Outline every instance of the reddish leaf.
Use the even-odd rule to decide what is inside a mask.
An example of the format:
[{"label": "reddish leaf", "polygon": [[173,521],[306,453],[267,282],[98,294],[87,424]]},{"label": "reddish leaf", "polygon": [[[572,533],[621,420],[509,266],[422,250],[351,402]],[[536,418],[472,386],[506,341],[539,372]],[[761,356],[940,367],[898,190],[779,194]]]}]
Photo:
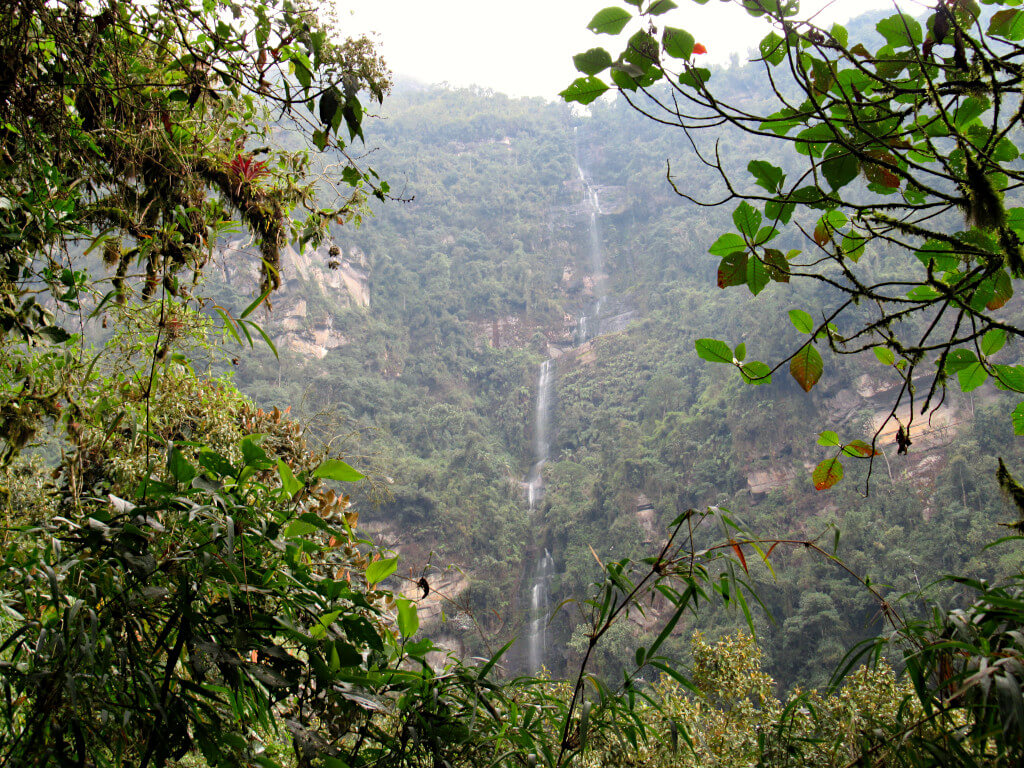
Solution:
[{"label": "reddish leaf", "polygon": [[[900,188],[900,178],[889,169],[881,165],[864,162],[861,167],[865,175],[869,181],[893,189]],[[894,156],[886,152],[878,150],[873,150],[865,153],[869,156],[879,161],[895,166],[898,162]]]},{"label": "reddish leaf", "polygon": [[732,286],[747,284],[747,265],[748,257],[746,252],[737,252],[723,258],[718,271],[718,287],[723,289]]},{"label": "reddish leaf", "polygon": [[707,53],[707,48],[701,43],[696,43],[693,47],[693,54],[698,55]]},{"label": "reddish leaf", "polygon": [[813,472],[812,478],[816,490],[824,490],[832,487],[842,479],[843,475],[843,466],[837,457],[820,462],[815,468]]},{"label": "reddish leaf", "polygon": [[765,555],[765,559],[769,558],[771,555],[773,551],[778,545],[781,542],[777,541],[776,541],[772,543],[772,544]]},{"label": "reddish leaf", "polygon": [[813,235],[813,239],[818,246],[823,246],[831,241],[831,233],[824,219],[820,220],[815,228]]},{"label": "reddish leaf", "polygon": [[793,357],[790,363],[790,371],[792,375],[805,391],[809,392],[821,377],[823,370],[823,362],[821,356],[811,344],[807,344]]},{"label": "reddish leaf", "polygon": [[1004,306],[1014,294],[1011,280],[1005,270],[1001,270],[995,274],[994,283],[994,294],[992,299],[986,304],[986,308],[990,310],[995,310]]},{"label": "reddish leaf", "polygon": [[731,539],[728,541],[740,562],[745,572],[749,573],[748,567],[746,562],[745,557],[739,544]]},{"label": "reddish leaf", "polygon": [[869,457],[881,455],[878,451],[874,450],[871,445],[861,440],[854,440],[847,444],[843,448],[843,452],[847,455],[855,457]]}]

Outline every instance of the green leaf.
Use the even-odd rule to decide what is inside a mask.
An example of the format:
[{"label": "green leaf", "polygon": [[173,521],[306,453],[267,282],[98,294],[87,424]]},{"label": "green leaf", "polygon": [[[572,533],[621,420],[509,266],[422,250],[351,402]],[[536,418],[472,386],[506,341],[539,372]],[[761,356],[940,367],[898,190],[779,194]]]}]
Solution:
[{"label": "green leaf", "polygon": [[921,26],[915,19],[907,14],[898,14],[882,20],[876,25],[876,29],[893,48],[920,46],[923,41]]},{"label": "green leaf", "polygon": [[281,459],[278,459],[278,470],[282,484],[282,488],[289,499],[293,498],[296,493],[302,488],[303,484],[295,478],[291,468],[288,464]]},{"label": "green leaf", "polygon": [[944,365],[944,371],[949,374],[957,373],[961,370],[976,362],[977,358],[973,351],[961,348],[954,350],[947,355]]},{"label": "green leaf", "polygon": [[837,457],[820,462],[815,468],[812,475],[812,480],[816,490],[825,490],[837,484],[843,477],[843,466]]},{"label": "green leaf", "polygon": [[359,472],[343,461],[334,459],[325,459],[313,472],[314,477],[344,482],[354,482],[362,479],[366,476]]},{"label": "green leaf", "polygon": [[230,461],[220,454],[208,449],[203,449],[198,453],[197,460],[199,465],[208,470],[217,478],[233,477],[237,471]]},{"label": "green leaf", "polygon": [[771,32],[759,42],[759,51],[762,58],[774,66],[779,65],[785,58],[787,49],[784,39],[775,33]]},{"label": "green leaf", "polygon": [[761,213],[746,201],[742,201],[732,215],[733,221],[738,230],[749,239],[753,240],[755,237],[762,220]]},{"label": "green leaf", "polygon": [[840,440],[838,434],[833,431],[827,430],[819,433],[819,438],[817,444],[821,446],[836,446],[840,445]]},{"label": "green leaf", "polygon": [[167,468],[172,477],[180,484],[186,486],[190,484],[197,474],[197,470],[184,456],[178,448],[172,448],[168,456]]},{"label": "green leaf", "polygon": [[567,88],[558,94],[567,102],[577,102],[584,105],[589,104],[608,91],[608,86],[601,80],[592,76],[578,78]]},{"label": "green leaf", "polygon": [[814,322],[812,316],[805,311],[797,309],[788,311],[789,316],[792,323],[799,332],[806,334],[812,333],[814,328]]},{"label": "green leaf", "polygon": [[298,520],[294,520],[287,525],[284,530],[282,535],[288,538],[299,538],[307,536],[317,531],[318,527],[308,521]]},{"label": "green leaf", "polygon": [[654,0],[648,8],[648,13],[653,16],[655,16],[663,14],[678,7],[678,5],[672,0]]},{"label": "green leaf", "polygon": [[745,359],[746,355],[746,351],[745,342],[738,345],[734,351],[734,357],[737,361],[741,362]]},{"label": "green leaf", "polygon": [[665,27],[663,34],[662,43],[666,54],[674,58],[687,60],[692,57],[693,50],[695,43],[695,39],[690,33],[685,30],[672,27]]},{"label": "green leaf", "polygon": [[684,72],[679,75],[679,83],[684,86],[699,89],[711,79],[711,72],[708,68],[694,67],[688,67]]},{"label": "green leaf", "polygon": [[605,49],[598,47],[577,55],[573,57],[573,62],[577,70],[587,75],[595,75],[611,66],[612,62],[612,57]]},{"label": "green leaf", "polygon": [[993,328],[984,335],[981,345],[981,351],[984,356],[990,356],[998,352],[1005,345],[1006,339],[1006,333],[1003,329],[997,328]]},{"label": "green leaf", "polygon": [[986,112],[991,107],[990,103],[987,98],[976,96],[971,96],[963,101],[954,113],[954,122],[957,127],[963,128]]},{"label": "green leaf", "polygon": [[766,364],[760,361],[752,361],[745,364],[740,367],[740,372],[743,379],[747,384],[758,385],[769,384],[771,381],[771,368]]},{"label": "green leaf", "polygon": [[1019,392],[1024,392],[1024,366],[1016,365],[1012,366],[1006,365],[995,365],[994,368],[995,375],[994,380],[995,385],[1000,389]]},{"label": "green leaf", "polygon": [[709,253],[716,256],[725,257],[735,253],[745,251],[746,245],[742,237],[734,233],[727,233],[720,236],[709,249]]},{"label": "green leaf", "polygon": [[1020,436],[1024,435],[1024,402],[1018,404],[1012,413],[1012,419],[1014,434]]},{"label": "green leaf", "polygon": [[961,388],[963,392],[969,392],[981,386],[989,377],[988,373],[980,362],[974,362],[959,370],[957,374]]},{"label": "green leaf", "polygon": [[410,599],[400,597],[396,599],[398,612],[397,620],[399,631],[403,637],[409,638],[416,634],[419,627],[419,621],[417,608]]},{"label": "green leaf", "polygon": [[872,348],[877,359],[884,365],[890,366],[895,362],[895,355],[892,349],[884,346],[876,346]]},{"label": "green leaf", "polygon": [[255,436],[247,436],[240,441],[240,447],[245,465],[259,468],[263,468],[269,461],[267,454],[257,442]]},{"label": "green leaf", "polygon": [[382,581],[394,573],[397,569],[397,558],[387,558],[371,562],[367,567],[365,577],[368,584],[372,586]]},{"label": "green leaf", "polygon": [[747,169],[755,178],[758,185],[770,192],[775,193],[779,192],[786,176],[782,169],[764,160],[754,160],[748,163]]},{"label": "green leaf", "polygon": [[599,34],[619,34],[632,17],[630,13],[621,8],[615,7],[607,7],[596,14],[587,26],[592,32]]},{"label": "green leaf", "polygon": [[1014,41],[1024,40],[1024,11],[1013,9],[1007,9],[994,13],[988,26],[988,33]]},{"label": "green leaf", "polygon": [[733,353],[729,346],[724,342],[716,339],[708,338],[704,338],[695,340],[695,348],[698,355],[701,359],[712,362],[732,364],[733,360]]},{"label": "green leaf", "polygon": [[807,344],[790,360],[790,373],[805,391],[809,392],[820,379],[823,372],[823,362],[821,356],[811,344]]},{"label": "green leaf", "polygon": [[840,189],[855,179],[860,171],[860,163],[858,158],[847,150],[834,144],[826,150],[823,162],[821,166],[822,172],[827,182],[832,190]]},{"label": "green leaf", "polygon": [[992,285],[993,289],[993,296],[986,305],[986,308],[990,310],[996,310],[1004,306],[1014,294],[1012,282],[1008,274],[1005,270],[999,270],[994,276]]},{"label": "green leaf", "polygon": [[759,258],[748,258],[747,263],[747,271],[746,282],[752,294],[756,296],[765,288],[770,281],[770,276],[768,270]]}]

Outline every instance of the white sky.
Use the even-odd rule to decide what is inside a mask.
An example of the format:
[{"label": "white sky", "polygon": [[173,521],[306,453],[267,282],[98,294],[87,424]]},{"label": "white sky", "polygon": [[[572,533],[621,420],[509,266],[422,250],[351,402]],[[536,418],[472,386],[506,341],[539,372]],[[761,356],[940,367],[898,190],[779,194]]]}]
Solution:
[{"label": "white sky", "polygon": [[[570,57],[595,46],[606,47],[615,57],[625,40],[591,33],[585,26],[599,9],[616,3],[612,0],[516,0],[510,4],[493,0],[327,0],[336,4],[348,33],[377,32],[384,57],[394,73],[429,83],[447,82],[457,86],[478,85],[515,96],[541,96],[553,98],[577,76]],[[743,57],[767,32],[763,19],[755,19],[734,6],[713,0],[703,7],[686,0],[676,0],[679,8],[661,16],[658,22],[686,29],[708,48],[708,62],[726,64],[732,51]],[[894,6],[894,0],[803,0],[801,18],[826,5],[818,21],[840,23],[867,10]],[[919,16],[925,3],[907,0],[900,3],[910,13]]]}]

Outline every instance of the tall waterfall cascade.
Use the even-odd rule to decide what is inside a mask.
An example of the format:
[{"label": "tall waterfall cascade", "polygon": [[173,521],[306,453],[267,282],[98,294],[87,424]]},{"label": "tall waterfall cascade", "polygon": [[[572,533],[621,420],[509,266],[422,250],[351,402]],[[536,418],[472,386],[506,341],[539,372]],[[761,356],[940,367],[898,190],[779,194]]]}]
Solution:
[{"label": "tall waterfall cascade", "polygon": [[[586,311],[579,317],[575,340],[579,346],[601,334],[601,314],[607,293],[607,279],[604,273],[604,261],[599,216],[601,212],[598,192],[581,165],[577,143],[576,163],[578,175],[584,195],[583,208],[588,220],[588,266],[592,283],[592,301]],[[551,582],[555,572],[555,562],[550,551],[545,547],[542,555],[535,556],[529,590],[530,614],[526,634],[528,673],[535,674],[541,671],[547,661]],[[555,373],[553,357],[540,364],[537,380],[537,391],[534,418],[533,460],[525,484],[526,494],[532,522],[534,522],[543,496],[543,468],[549,457],[551,416]]]}]

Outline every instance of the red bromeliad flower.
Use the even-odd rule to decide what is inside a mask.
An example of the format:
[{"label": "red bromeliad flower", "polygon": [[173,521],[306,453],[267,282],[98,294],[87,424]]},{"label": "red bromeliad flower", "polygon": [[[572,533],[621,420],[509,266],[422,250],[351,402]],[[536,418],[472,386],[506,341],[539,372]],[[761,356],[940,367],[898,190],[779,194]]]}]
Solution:
[{"label": "red bromeliad flower", "polygon": [[696,43],[693,47],[693,54],[698,55],[707,53],[706,47],[701,43]]},{"label": "red bromeliad flower", "polygon": [[228,165],[228,171],[240,182],[244,181],[248,182],[252,182],[269,173],[269,169],[266,162],[257,161],[250,155],[246,155],[238,154]]}]

